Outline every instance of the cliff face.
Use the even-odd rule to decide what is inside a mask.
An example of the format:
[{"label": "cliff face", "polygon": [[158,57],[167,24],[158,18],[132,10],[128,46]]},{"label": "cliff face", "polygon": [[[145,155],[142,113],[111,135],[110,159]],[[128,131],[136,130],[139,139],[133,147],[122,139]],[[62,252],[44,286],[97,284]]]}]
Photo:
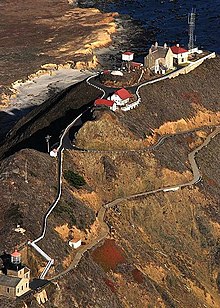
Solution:
[{"label": "cliff face", "polygon": [[88,106],[92,104],[95,99],[100,95],[100,91],[87,85],[85,81],[72,86],[62,91],[58,94],[53,96],[40,106],[38,106],[19,121],[7,135],[5,139],[1,141],[2,146],[0,148],[0,157],[8,156],[23,148],[28,147],[43,151],[46,150],[45,136],[49,134],[51,136],[51,145],[58,142],[61,131],[81,112]]},{"label": "cliff face", "polygon": [[[49,271],[49,275],[57,274],[69,266],[77,254],[68,247],[68,238],[80,235],[85,245],[94,243],[103,230],[103,223],[98,214],[103,205],[117,198],[122,198],[121,202],[106,210],[104,218],[109,228],[107,239],[102,241],[84,254],[78,266],[56,280],[59,286],[50,296],[48,305],[55,307],[202,307],[220,307],[219,290],[220,286],[219,253],[220,222],[219,207],[220,190],[219,155],[220,135],[212,139],[209,144],[196,154],[196,161],[202,176],[202,182],[169,192],[162,191],[131,199],[122,199],[133,194],[188,182],[193,178],[192,167],[188,155],[203,143],[213,130],[209,125],[219,124],[219,61],[213,60],[206,63],[188,75],[141,89],[142,104],[136,109],[126,113],[98,112],[95,121],[86,122],[77,134],[76,141],[79,146],[98,151],[81,152],[70,150],[64,152],[63,163],[64,172],[70,170],[82,175],[86,182],[82,188],[74,188],[64,179],[63,193],[58,206],[50,218],[47,236],[39,245],[49,254],[55,257],[55,267]],[[21,243],[28,238],[33,239],[39,235],[43,215],[56,194],[56,162],[46,154],[25,149],[1,161],[2,192],[1,222],[1,249],[12,249],[15,242]],[[84,85],[82,84],[73,89],[68,99],[62,98],[55,108],[63,107],[67,111],[72,105],[72,101],[83,91],[82,97],[86,97]],[[26,135],[25,124],[34,119],[30,129],[37,128],[38,120],[42,129],[52,114],[52,109],[44,109],[44,117],[24,119],[21,126]],[[155,145],[159,137],[157,133],[149,137],[149,127],[160,133],[165,132],[160,128],[166,126],[166,132],[173,132],[177,130],[182,133],[165,139],[155,147],[146,150],[146,145]],[[43,269],[44,261],[29,248],[29,263],[32,267],[35,275]],[[195,122],[194,118],[200,109],[210,116],[210,121]],[[26,229],[25,237],[17,234],[13,229],[18,222]],[[183,119],[187,125],[175,127],[173,123]],[[28,183],[25,182],[25,164],[27,160]],[[198,128],[185,134],[182,130]],[[7,233],[10,237],[10,241],[3,235]],[[13,134],[19,133],[17,127]]]}]

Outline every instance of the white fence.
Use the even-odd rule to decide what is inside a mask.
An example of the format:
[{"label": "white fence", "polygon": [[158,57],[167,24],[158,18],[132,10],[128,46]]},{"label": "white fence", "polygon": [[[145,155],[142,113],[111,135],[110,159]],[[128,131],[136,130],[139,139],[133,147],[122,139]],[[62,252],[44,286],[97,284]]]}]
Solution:
[{"label": "white fence", "polygon": [[123,111],[128,111],[132,109],[133,109],[140,104],[140,99],[138,99],[138,100],[130,104],[125,105],[127,106],[121,107],[122,112]]}]

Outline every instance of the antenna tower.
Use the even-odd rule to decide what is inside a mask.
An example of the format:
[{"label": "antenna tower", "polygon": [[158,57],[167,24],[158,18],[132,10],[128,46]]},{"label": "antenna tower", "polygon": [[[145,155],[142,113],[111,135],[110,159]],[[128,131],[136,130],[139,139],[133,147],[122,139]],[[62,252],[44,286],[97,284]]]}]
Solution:
[{"label": "antenna tower", "polygon": [[190,50],[194,48],[194,43],[195,39],[194,35],[195,27],[196,11],[197,10],[193,8],[191,12],[191,13],[188,14],[188,18],[189,32],[189,38],[188,49]]}]

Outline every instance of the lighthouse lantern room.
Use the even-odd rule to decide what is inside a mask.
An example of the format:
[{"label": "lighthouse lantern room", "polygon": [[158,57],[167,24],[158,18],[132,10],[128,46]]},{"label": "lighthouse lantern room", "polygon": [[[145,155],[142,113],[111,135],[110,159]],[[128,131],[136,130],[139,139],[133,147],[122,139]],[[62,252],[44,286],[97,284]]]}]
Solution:
[{"label": "lighthouse lantern room", "polygon": [[11,263],[14,264],[20,264],[21,262],[21,255],[17,250],[16,248],[15,250],[11,255]]}]

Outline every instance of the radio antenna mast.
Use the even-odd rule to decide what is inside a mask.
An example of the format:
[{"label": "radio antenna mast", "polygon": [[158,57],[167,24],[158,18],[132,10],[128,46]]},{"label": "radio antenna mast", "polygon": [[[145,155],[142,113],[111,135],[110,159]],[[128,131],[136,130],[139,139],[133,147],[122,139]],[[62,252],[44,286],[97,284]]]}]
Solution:
[{"label": "radio antenna mast", "polygon": [[189,38],[188,49],[191,50],[195,47],[194,44],[195,39],[194,35],[195,27],[196,11],[195,7],[194,9],[193,7],[191,13],[188,14],[188,18],[189,32]]}]

